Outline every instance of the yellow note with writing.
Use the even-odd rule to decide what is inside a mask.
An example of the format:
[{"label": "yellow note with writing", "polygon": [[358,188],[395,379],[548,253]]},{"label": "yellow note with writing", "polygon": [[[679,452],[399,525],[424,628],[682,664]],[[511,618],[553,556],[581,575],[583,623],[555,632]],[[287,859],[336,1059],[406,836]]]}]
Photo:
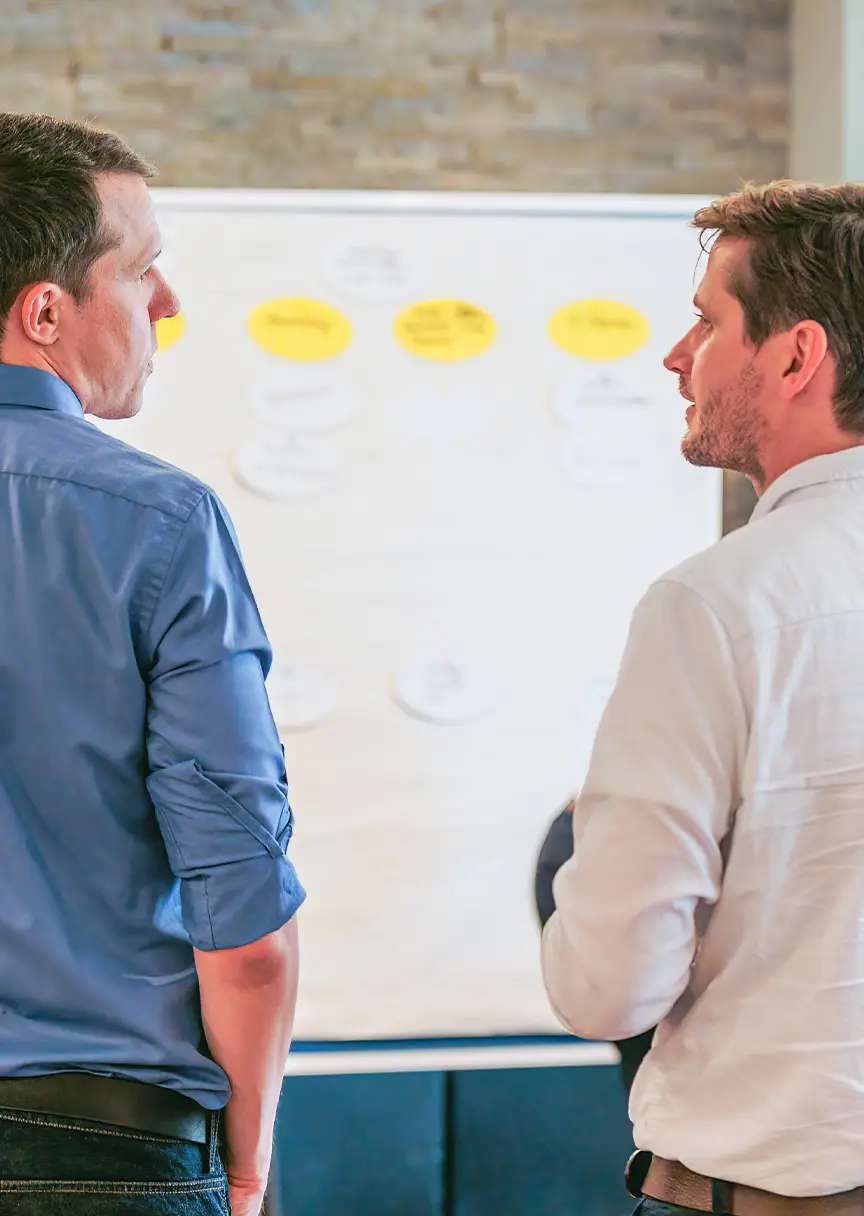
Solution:
[{"label": "yellow note with writing", "polygon": [[592,360],[613,360],[633,353],[645,345],[650,337],[650,325],[646,317],[634,308],[614,300],[598,298],[590,298],[574,302],[558,310],[551,318],[549,329],[552,340],[569,354]]},{"label": "yellow note with writing", "polygon": [[267,352],[288,359],[302,361],[316,361],[335,357],[344,351],[353,341],[352,325],[346,315],[336,308],[317,300],[298,297],[281,297],[269,300],[257,307],[249,317],[248,326],[251,337]]},{"label": "yellow note with writing", "polygon": [[395,332],[398,342],[411,353],[424,358],[439,361],[459,361],[481,354],[493,344],[497,335],[497,326],[493,317],[482,308],[458,299],[435,299],[416,304],[403,311],[396,319]]}]

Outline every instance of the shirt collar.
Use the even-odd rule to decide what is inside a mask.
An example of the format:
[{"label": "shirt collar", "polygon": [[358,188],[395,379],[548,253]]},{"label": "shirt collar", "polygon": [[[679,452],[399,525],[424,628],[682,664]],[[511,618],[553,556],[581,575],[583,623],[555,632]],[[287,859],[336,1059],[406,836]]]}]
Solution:
[{"label": "shirt collar", "polygon": [[65,413],[78,417],[83,417],[83,408],[74,391],[60,377],[41,369],[16,365],[0,365],[0,404],[23,406]]},{"label": "shirt collar", "polygon": [[814,457],[790,468],[771,484],[758,501],[750,518],[755,520],[769,513],[787,496],[801,489],[818,485],[864,478],[864,445]]}]

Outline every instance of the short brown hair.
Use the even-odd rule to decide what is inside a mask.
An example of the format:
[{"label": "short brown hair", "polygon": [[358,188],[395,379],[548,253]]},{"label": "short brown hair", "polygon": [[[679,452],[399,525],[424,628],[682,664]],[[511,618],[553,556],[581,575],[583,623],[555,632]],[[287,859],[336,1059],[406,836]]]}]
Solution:
[{"label": "short brown hair", "polygon": [[153,175],[153,168],[116,135],[87,125],[36,114],[0,113],[0,335],[16,298],[25,287],[43,281],[55,282],[79,300],[86,296],[91,267],[119,238],[104,227],[95,178],[104,173],[133,173],[147,179]]},{"label": "short brown hair", "polygon": [[758,347],[771,335],[804,320],[817,321],[824,329],[837,369],[833,408],[839,426],[846,431],[864,434],[864,185],[850,184],[826,186],[781,180],[759,187],[749,185],[697,211],[692,224],[706,233],[746,238],[750,246],[749,258],[731,275],[730,289],[742,305],[747,336]]}]

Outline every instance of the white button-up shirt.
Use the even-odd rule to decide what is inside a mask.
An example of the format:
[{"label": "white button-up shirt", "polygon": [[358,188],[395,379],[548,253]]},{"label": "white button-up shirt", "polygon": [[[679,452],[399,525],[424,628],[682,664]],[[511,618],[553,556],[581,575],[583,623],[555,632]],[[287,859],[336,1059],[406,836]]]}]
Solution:
[{"label": "white button-up shirt", "polygon": [[616,687],[604,714],[574,821],[575,853],[554,883],[558,910],[543,935],[543,968],[550,999],[564,1025],[584,1037],[625,1038],[660,1023],[653,1048],[638,1074],[630,1101],[637,1145],[710,1176],[795,1196],[823,1194],[864,1185],[864,447],[809,460],[785,473],[765,491],[749,524],[662,578],[647,593],[634,616]]}]

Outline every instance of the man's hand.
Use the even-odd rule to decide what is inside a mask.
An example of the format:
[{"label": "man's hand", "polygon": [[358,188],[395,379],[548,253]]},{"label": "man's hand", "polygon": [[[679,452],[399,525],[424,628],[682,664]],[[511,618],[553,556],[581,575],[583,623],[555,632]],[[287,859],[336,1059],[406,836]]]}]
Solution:
[{"label": "man's hand", "polygon": [[249,1181],[232,1177],[229,1172],[229,1187],[231,1211],[232,1216],[258,1216],[262,1213],[266,1187],[266,1182],[263,1187],[260,1182],[253,1180]]},{"label": "man's hand", "polygon": [[234,1216],[259,1216],[267,1183],[273,1146],[275,1120],[289,1047],[296,999],[299,951],[296,918],[292,918],[283,928],[245,947],[195,952],[200,988],[202,1017],[211,1053],[227,1074],[233,1092],[223,1112],[224,1154]]}]

